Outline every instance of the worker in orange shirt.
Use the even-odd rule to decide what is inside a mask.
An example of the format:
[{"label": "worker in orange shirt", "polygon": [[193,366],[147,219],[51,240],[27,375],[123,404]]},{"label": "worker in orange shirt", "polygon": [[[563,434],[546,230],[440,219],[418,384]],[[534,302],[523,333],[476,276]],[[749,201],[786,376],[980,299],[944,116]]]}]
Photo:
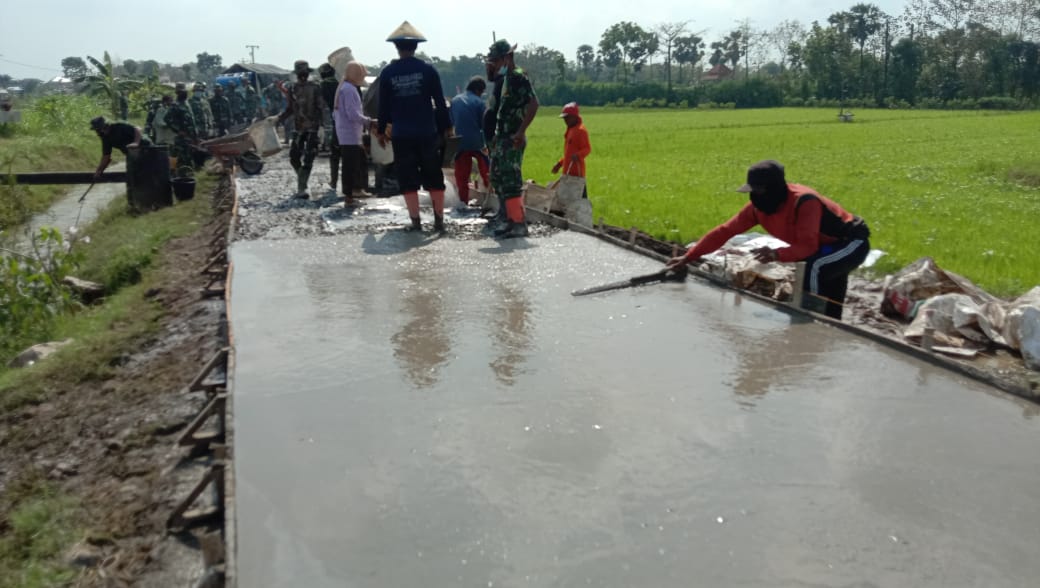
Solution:
[{"label": "worker in orange shirt", "polygon": [[[591,152],[591,146],[588,132],[580,116],[578,103],[570,102],[563,107],[560,116],[568,126],[564,136],[564,155],[555,165],[552,170],[553,175],[563,169],[563,174],[585,178],[586,174],[585,159]],[[583,197],[587,197],[587,190]]]}]

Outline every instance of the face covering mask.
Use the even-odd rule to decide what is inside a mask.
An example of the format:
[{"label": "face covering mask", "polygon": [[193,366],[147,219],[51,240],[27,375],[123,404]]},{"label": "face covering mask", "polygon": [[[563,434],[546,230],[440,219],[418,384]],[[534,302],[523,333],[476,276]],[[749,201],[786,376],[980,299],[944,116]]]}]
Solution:
[{"label": "face covering mask", "polygon": [[763,194],[751,194],[750,199],[754,207],[766,214],[772,214],[777,211],[787,198],[787,191],[786,186],[773,186],[768,188]]}]

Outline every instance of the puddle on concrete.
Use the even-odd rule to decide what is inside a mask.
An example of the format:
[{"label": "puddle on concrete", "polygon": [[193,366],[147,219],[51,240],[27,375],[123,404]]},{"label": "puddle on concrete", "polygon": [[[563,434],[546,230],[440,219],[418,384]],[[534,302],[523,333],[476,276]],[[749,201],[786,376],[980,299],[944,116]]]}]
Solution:
[{"label": "puddle on concrete", "polygon": [[437,238],[393,231],[233,244],[232,321],[236,346],[235,457],[239,585],[245,586],[716,586],[739,585],[1024,586],[1040,578],[1040,562],[1032,552],[1040,536],[1034,489],[1040,486],[1040,426],[1033,406],[829,327],[803,322],[737,294],[694,282],[660,285],[576,298],[569,291],[655,270],[657,262],[570,232],[504,242]]}]

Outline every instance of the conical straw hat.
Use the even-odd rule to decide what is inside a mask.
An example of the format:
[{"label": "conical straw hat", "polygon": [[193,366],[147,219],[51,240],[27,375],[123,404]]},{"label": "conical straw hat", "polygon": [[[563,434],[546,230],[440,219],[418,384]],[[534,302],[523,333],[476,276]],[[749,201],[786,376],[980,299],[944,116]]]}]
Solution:
[{"label": "conical straw hat", "polygon": [[424,42],[427,40],[424,35],[407,21],[404,21],[401,25],[390,34],[386,40],[389,42],[404,41],[409,41]]}]

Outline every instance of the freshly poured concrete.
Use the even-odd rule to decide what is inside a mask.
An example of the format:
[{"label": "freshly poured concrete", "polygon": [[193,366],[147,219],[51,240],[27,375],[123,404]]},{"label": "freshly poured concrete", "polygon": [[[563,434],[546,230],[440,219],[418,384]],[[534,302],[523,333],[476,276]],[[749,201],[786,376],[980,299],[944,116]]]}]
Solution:
[{"label": "freshly poured concrete", "polygon": [[476,587],[550,586],[673,587],[702,586],[1028,586],[1040,579],[1040,505],[1040,427],[1034,407],[833,328],[801,321],[752,300],[693,281],[573,298],[569,291],[655,270],[658,263],[570,232],[521,241],[435,239],[392,232],[301,240],[240,242],[233,246],[232,322],[236,351],[234,423],[239,586]]}]

